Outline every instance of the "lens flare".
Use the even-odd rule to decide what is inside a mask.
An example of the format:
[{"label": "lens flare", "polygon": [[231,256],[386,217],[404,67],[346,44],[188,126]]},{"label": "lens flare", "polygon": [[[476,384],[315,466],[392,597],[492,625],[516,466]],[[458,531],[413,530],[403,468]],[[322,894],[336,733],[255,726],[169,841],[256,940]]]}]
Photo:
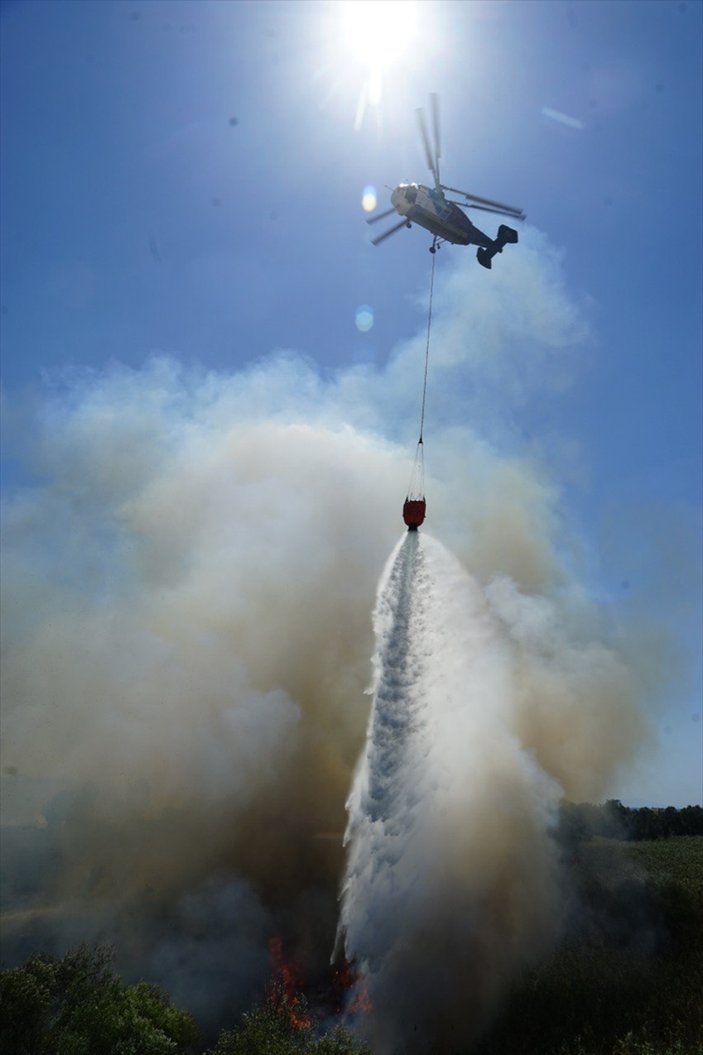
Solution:
[{"label": "lens flare", "polygon": [[361,305],[356,309],[355,323],[358,330],[363,333],[367,332],[373,327],[374,321],[374,317],[373,308],[368,305]]},{"label": "lens flare", "polygon": [[584,122],[572,116],[551,108],[544,106],[541,111],[542,115],[565,126],[579,130],[583,130],[585,127]]},{"label": "lens flare", "polygon": [[375,187],[372,185],[367,185],[364,189],[361,201],[362,207],[366,213],[370,213],[374,211],[377,205],[377,195]]}]

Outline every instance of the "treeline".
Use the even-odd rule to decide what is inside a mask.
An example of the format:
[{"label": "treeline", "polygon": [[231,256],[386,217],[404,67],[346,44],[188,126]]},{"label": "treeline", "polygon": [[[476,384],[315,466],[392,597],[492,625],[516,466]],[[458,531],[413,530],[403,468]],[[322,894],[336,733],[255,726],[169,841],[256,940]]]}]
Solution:
[{"label": "treeline", "polygon": [[562,842],[580,841],[595,836],[631,841],[663,839],[678,836],[694,836],[703,835],[703,807],[690,805],[678,810],[674,807],[658,808],[628,808],[615,798],[600,805],[585,803],[563,803],[560,810],[559,831]]},{"label": "treeline", "polygon": [[[490,1028],[473,1049],[432,1049],[434,1055],[703,1055],[703,838],[669,837],[665,827],[655,839],[625,842],[610,838],[617,825],[650,813],[700,819],[700,808],[677,811],[630,810],[614,800],[601,806],[565,805],[561,821],[583,839],[564,860],[571,871],[571,923],[565,939],[546,960],[515,979]],[[110,949],[83,946],[60,959],[39,954],[15,968],[0,972],[0,1051],[18,1055],[371,1055],[341,1025],[322,1033],[304,996],[275,977],[261,1003],[214,1037],[204,1038],[191,1014],[174,1005],[168,995],[150,983],[125,984],[113,971]],[[608,839],[590,839],[597,827]],[[329,1026],[331,1016],[324,1012],[321,1020]]]},{"label": "treeline", "polygon": [[[167,993],[151,983],[125,984],[112,969],[112,949],[83,945],[59,959],[42,953],[31,957],[22,966],[0,972],[0,1050],[9,1055],[201,1055],[203,1044],[197,1023],[190,1013],[175,1006]],[[243,1016],[235,1029],[222,1031],[213,1047],[203,1055],[371,1055],[369,1049],[356,1041],[340,1024],[321,1035],[301,994],[289,994],[280,984],[273,980],[262,1003]]]}]

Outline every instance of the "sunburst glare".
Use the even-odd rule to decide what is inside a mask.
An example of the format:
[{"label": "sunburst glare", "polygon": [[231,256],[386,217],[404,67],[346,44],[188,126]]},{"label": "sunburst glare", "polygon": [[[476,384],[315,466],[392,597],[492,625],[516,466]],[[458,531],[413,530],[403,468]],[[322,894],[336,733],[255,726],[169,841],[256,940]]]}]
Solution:
[{"label": "sunburst glare", "polygon": [[344,37],[353,57],[362,67],[364,76],[357,113],[356,127],[360,125],[366,107],[378,108],[382,100],[384,75],[407,51],[416,31],[416,4],[410,0],[346,0],[341,5]]}]

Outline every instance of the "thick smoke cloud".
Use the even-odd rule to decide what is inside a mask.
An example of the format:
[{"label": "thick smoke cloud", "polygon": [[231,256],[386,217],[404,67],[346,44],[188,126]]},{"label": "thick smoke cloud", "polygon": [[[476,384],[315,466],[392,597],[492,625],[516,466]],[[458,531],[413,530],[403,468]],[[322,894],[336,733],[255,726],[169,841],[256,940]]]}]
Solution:
[{"label": "thick smoke cloud", "polygon": [[[277,931],[311,977],[327,963],[336,925],[346,799],[365,734],[373,637],[370,615],[378,577],[400,531],[399,515],[416,427],[424,341],[421,317],[416,340],[395,349],[385,367],[355,366],[326,381],[308,361],[285,352],[231,375],[183,369],[166,356],[152,358],[137,372],[120,367],[63,375],[21,419],[20,448],[37,481],[5,502],[3,583],[3,781],[49,781],[58,791],[37,817],[48,843],[30,854],[48,854],[39,889],[8,922],[15,954],[34,946],[64,948],[81,937],[115,939],[125,972],[154,977],[213,1022],[244,1007],[269,970],[265,943]],[[639,740],[640,723],[632,704],[633,678],[603,640],[597,617],[565,558],[556,486],[539,466],[505,444],[509,402],[526,400],[545,375],[567,384],[586,330],[583,313],[565,292],[557,254],[528,231],[522,248],[491,274],[491,300],[468,257],[447,268],[445,292],[438,293],[428,420],[431,526],[485,589],[506,661],[501,676],[510,687],[512,731],[552,795],[598,796]],[[456,804],[457,816],[496,813],[495,791],[488,777],[470,783]],[[503,859],[489,855],[469,868],[495,870]],[[519,354],[520,381],[505,385]],[[499,821],[488,844],[501,842]]]},{"label": "thick smoke cloud", "polygon": [[[121,952],[137,928],[144,936],[133,956],[153,961],[170,986],[176,960],[198,980],[197,959],[175,956],[173,931],[212,901],[223,909],[211,937],[220,947],[228,935],[230,963],[255,962],[254,984],[265,978],[267,940],[281,928],[304,956],[318,953],[334,932],[344,801],[355,753],[364,736],[364,687],[371,646],[368,605],[379,563],[397,528],[381,508],[404,466],[398,454],[349,430],[254,422],[195,436],[191,423],[168,412],[154,423],[151,405],[136,413],[144,386],[148,404],[165,367],[157,363],[125,388],[125,376],[116,380],[133,412],[124,421],[108,402],[110,381],[88,388],[60,425],[54,412],[46,440],[52,475],[48,483],[18,500],[7,519],[5,568],[4,763],[25,777],[50,778],[66,786],[53,832],[62,861],[49,897],[66,906],[66,920],[84,912],[90,936],[115,934]],[[239,883],[243,918],[227,917],[221,889]],[[201,945],[210,941],[207,922],[199,927]],[[378,512],[377,535],[369,530],[373,509]],[[151,919],[162,912],[169,917],[162,929]],[[258,932],[251,934],[251,916],[262,919]],[[248,999],[253,980],[242,971]],[[150,420],[154,432],[145,438],[144,419]],[[193,986],[182,985],[190,1005]]]}]

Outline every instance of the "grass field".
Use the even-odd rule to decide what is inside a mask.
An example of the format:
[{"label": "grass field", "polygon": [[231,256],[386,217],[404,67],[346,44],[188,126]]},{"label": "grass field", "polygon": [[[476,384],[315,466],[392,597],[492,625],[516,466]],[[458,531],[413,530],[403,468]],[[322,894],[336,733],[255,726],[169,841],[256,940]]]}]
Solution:
[{"label": "grass field", "polygon": [[567,865],[576,894],[570,915],[569,938],[547,963],[531,973],[516,986],[495,1025],[477,1050],[475,1055],[703,1055],[703,836],[688,836],[645,842],[621,842],[603,839],[580,843]]}]

